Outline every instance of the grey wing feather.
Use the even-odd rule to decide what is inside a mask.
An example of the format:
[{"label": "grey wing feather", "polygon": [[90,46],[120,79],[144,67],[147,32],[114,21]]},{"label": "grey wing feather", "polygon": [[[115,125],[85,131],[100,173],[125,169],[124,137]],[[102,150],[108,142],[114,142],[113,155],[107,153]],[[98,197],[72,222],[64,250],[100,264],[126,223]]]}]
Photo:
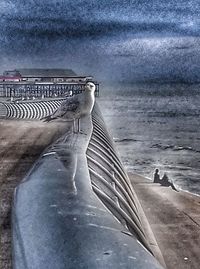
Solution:
[{"label": "grey wing feather", "polygon": [[76,96],[73,96],[69,98],[69,97],[61,103],[60,107],[58,107],[58,109],[51,115],[56,117],[58,116],[62,116],[68,112],[75,112],[78,108],[80,104],[80,98],[77,94]]}]

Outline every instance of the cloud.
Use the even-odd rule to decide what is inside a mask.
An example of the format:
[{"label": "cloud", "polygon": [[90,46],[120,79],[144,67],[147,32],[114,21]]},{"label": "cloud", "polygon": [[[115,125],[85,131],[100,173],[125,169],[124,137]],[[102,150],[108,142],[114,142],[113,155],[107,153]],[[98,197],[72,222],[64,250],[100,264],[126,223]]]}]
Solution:
[{"label": "cloud", "polygon": [[105,0],[99,1],[93,0],[89,1],[83,0],[72,1],[56,0],[43,1],[35,0],[24,1],[20,0],[11,0],[7,1],[1,0],[0,5],[0,53],[1,69],[7,65],[39,67],[45,66],[58,67],[65,66],[74,67],[76,72],[94,73],[102,77],[131,80],[150,79],[167,79],[172,78],[177,79],[198,77],[200,54],[198,49],[199,45],[199,34],[198,19],[199,9],[197,5],[194,9],[195,0],[189,2],[185,0],[175,2],[171,0],[167,1],[155,0],[136,1]]}]

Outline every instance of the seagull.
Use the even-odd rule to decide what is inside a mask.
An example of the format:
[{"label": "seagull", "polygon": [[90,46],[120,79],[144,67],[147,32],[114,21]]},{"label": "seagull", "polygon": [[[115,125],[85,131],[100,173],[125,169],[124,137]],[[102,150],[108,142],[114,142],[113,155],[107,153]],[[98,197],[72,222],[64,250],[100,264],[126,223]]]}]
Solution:
[{"label": "seagull", "polygon": [[94,105],[95,99],[95,84],[91,82],[87,82],[85,86],[85,91],[79,94],[75,95],[71,97],[67,97],[55,111],[51,114],[41,119],[47,122],[54,120],[58,118],[62,118],[68,121],[73,121],[73,132],[76,133],[75,128],[75,122],[77,118],[78,120],[78,132],[80,132],[80,119],[82,116],[91,114]]}]

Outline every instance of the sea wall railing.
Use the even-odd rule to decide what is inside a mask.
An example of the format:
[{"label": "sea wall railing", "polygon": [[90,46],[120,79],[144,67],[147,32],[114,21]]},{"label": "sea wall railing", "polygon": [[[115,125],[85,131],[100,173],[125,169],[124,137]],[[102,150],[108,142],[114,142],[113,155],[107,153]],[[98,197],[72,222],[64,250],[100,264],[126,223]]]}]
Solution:
[{"label": "sea wall railing", "polygon": [[92,135],[87,150],[87,157],[89,170],[93,189],[97,195],[118,220],[133,234],[142,242],[144,246],[150,250],[143,228],[140,216],[140,206],[136,195],[126,174],[114,148],[113,142],[105,126],[105,123],[100,113],[96,108],[93,113],[92,117],[93,129]]},{"label": "sea wall railing", "polygon": [[116,152],[114,144],[105,124],[97,105],[95,105],[92,114],[81,119],[81,133],[76,134],[69,132],[54,143],[45,151],[15,191],[12,214],[13,252],[13,269],[41,268],[58,269],[64,268],[136,268],[141,269],[162,268],[155,258],[159,251],[149,232],[148,225],[139,202],[121,162]]},{"label": "sea wall railing", "polygon": [[32,101],[24,102],[22,101],[17,103],[11,102],[0,102],[0,106],[2,107],[2,111],[0,108],[0,116],[4,116],[5,118],[20,119],[39,119],[46,116],[50,114],[58,108],[64,99],[65,98],[55,98],[57,99],[50,100]]}]

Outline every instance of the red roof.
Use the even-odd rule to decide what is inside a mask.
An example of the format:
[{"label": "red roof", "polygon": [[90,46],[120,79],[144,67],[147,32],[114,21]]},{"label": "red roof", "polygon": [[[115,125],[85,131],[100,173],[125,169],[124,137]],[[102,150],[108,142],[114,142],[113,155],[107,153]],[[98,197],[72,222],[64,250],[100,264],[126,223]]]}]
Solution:
[{"label": "red roof", "polygon": [[19,76],[17,77],[16,75],[15,77],[11,76],[12,77],[4,76],[0,76],[0,79],[5,80],[10,80],[21,79],[21,77]]}]

